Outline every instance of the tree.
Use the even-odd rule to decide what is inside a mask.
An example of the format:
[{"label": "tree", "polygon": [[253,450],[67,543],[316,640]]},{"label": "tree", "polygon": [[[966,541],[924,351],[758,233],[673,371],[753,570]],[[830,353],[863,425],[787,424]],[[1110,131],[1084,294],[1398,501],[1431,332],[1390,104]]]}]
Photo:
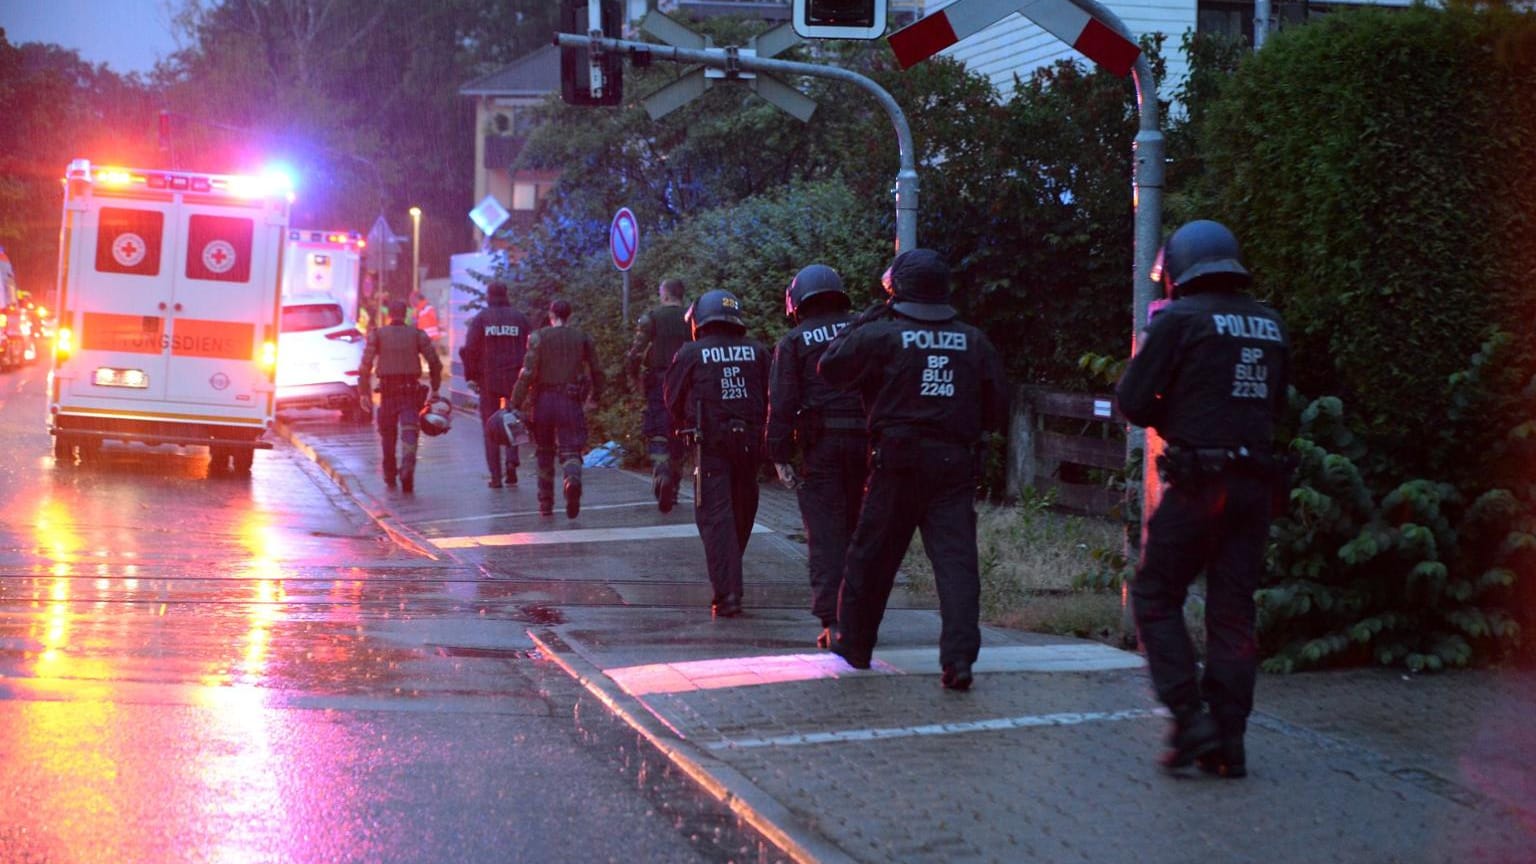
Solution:
[{"label": "tree", "polygon": [[142,165],[154,162],[154,90],[135,77],[124,78],[103,67],[83,62],[75,51],[34,43],[17,47],[0,37],[0,115],[6,118],[0,143],[0,240],[16,268],[19,287],[42,297],[51,294],[58,253],[59,216],[62,203],[60,180],[70,159],[87,158],[99,163]]}]

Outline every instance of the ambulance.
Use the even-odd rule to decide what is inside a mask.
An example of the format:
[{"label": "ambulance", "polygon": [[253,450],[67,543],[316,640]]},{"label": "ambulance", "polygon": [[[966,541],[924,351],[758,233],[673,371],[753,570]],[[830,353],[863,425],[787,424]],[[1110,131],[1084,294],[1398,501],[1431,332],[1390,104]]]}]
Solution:
[{"label": "ambulance", "polygon": [[80,158],[70,163],[65,176],[54,354],[48,385],[48,426],[60,466],[93,456],[105,440],[208,447],[211,455],[210,474],[227,469],[248,473],[256,450],[273,446],[263,438],[273,422],[283,253],[292,189],[284,178],[97,166]]},{"label": "ambulance", "polygon": [[366,241],[360,233],[290,228],[287,233],[282,290],[283,297],[320,294],[329,295],[341,304],[345,319],[356,322],[362,271],[362,254]]}]

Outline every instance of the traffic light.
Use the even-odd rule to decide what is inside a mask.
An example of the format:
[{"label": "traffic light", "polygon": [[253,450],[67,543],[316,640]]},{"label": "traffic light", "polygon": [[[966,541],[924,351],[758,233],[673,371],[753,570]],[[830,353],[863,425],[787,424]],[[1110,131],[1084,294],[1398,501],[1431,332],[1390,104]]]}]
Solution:
[{"label": "traffic light", "polygon": [[[594,68],[586,48],[560,47],[561,91],[563,101],[570,105],[593,106],[616,106],[622,102],[622,53],[615,51],[604,52],[598,60],[597,67],[601,77],[594,87],[591,73]],[[622,38],[623,4],[617,0],[561,0],[561,33],[589,34],[589,4],[597,4],[600,8],[602,35],[609,38]]]},{"label": "traffic light", "polygon": [[792,0],[792,22],[794,31],[804,38],[870,40],[879,38],[885,32],[887,20],[887,0]]}]

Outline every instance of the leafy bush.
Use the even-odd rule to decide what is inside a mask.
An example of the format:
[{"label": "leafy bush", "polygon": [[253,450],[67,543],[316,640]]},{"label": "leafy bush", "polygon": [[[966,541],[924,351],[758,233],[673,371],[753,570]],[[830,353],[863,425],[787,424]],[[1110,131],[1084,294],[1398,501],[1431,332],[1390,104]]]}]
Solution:
[{"label": "leafy bush", "polygon": [[[1307,406],[1291,449],[1301,457],[1297,483],[1290,494],[1289,509],[1272,527],[1273,546],[1264,588],[1257,593],[1266,670],[1285,671],[1336,663],[1372,661],[1422,671],[1496,660],[1517,648],[1530,617],[1521,604],[1536,577],[1536,503],[1529,485],[1464,493],[1451,483],[1416,477],[1399,483],[1382,494],[1372,490],[1372,477],[1360,468],[1367,454],[1361,440],[1350,429],[1338,397],[1323,397]],[[1532,423],[1510,429],[1507,441],[1513,448],[1528,449]],[[1536,396],[1536,378],[1528,390]]]}]

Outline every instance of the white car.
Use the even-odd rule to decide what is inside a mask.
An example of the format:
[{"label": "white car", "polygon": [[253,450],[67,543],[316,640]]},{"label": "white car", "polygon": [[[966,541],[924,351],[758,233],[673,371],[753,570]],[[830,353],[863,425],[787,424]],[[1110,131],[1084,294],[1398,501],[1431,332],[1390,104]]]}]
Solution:
[{"label": "white car", "polygon": [[276,377],[277,409],[311,408],[340,409],[344,421],[365,422],[370,418],[359,402],[358,376],[366,339],[354,321],[348,319],[341,304],[327,294],[287,296],[282,301]]}]

